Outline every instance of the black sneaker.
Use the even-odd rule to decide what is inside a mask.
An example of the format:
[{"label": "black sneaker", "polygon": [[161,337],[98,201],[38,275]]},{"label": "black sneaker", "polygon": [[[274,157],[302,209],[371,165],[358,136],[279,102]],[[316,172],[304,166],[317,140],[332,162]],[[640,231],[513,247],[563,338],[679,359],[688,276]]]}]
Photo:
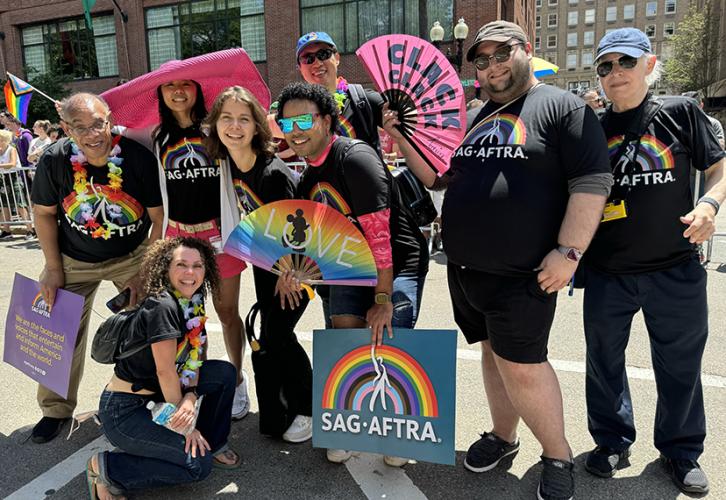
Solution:
[{"label": "black sneaker", "polygon": [[469,447],[464,463],[465,468],[473,472],[479,473],[488,471],[496,467],[502,459],[509,456],[513,459],[519,449],[519,439],[512,443],[506,442],[494,434],[488,432],[481,435],[481,439],[478,440]]},{"label": "black sneaker", "polygon": [[572,462],[549,458],[541,456],[543,468],[537,492],[537,498],[540,500],[571,500],[574,495],[574,465]]},{"label": "black sneaker", "polygon": [[706,494],[709,490],[709,483],[706,475],[696,460],[680,459],[670,459],[661,455],[661,462],[664,467],[666,472],[681,491],[688,493]]},{"label": "black sneaker", "polygon": [[584,466],[587,471],[594,475],[605,478],[613,477],[622,463],[628,459],[630,455],[630,449],[628,448],[619,452],[610,448],[601,446],[598,446],[587,455]]},{"label": "black sneaker", "polygon": [[60,432],[64,424],[70,420],[70,418],[65,418],[43,417],[36,425],[33,429],[31,437],[32,441],[39,444],[48,442],[55,438]]},{"label": "black sneaker", "polygon": [[10,236],[11,236],[12,233],[4,230],[0,230],[0,239],[6,238]]}]

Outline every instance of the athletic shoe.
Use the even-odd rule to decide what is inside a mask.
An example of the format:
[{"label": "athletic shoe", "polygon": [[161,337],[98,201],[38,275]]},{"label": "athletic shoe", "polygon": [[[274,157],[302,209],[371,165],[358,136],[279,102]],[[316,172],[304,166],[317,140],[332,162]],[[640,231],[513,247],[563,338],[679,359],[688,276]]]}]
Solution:
[{"label": "athletic shoe", "polygon": [[503,458],[510,456],[514,458],[518,452],[520,443],[518,439],[512,443],[506,442],[494,434],[489,432],[485,432],[480,439],[471,445],[467,453],[464,463],[465,468],[473,472],[479,473],[488,471],[496,467]]},{"label": "athletic shoe", "polygon": [[248,414],[250,407],[250,402],[248,392],[248,381],[246,372],[242,371],[243,380],[237,387],[234,396],[232,410],[232,420],[240,420]]},{"label": "athletic shoe", "polygon": [[309,416],[297,415],[289,427],[282,436],[282,440],[293,443],[300,443],[311,439],[312,435],[312,417]]},{"label": "athletic shoe", "polygon": [[31,240],[36,238],[37,236],[34,230],[33,230],[26,232],[25,239],[27,240]]},{"label": "athletic shoe", "polygon": [[537,493],[538,500],[571,500],[574,496],[574,465],[572,462],[549,458],[541,456],[542,462],[544,467],[541,475]]},{"label": "athletic shoe", "polygon": [[327,449],[326,452],[327,460],[333,463],[343,463],[353,456],[353,452],[351,451],[339,449]]},{"label": "athletic shoe", "polygon": [[702,494],[708,493],[709,489],[709,483],[706,475],[696,460],[680,459],[670,459],[661,455],[661,462],[666,472],[671,478],[675,484],[682,492]]},{"label": "athletic shoe", "polygon": [[409,459],[401,457],[384,455],[383,459],[385,464],[392,467],[402,467],[409,463]]},{"label": "athletic shoe", "polygon": [[11,236],[12,233],[7,231],[1,230],[0,231],[0,239],[3,239],[8,237]]},{"label": "athletic shoe", "polygon": [[594,450],[588,453],[584,466],[587,471],[594,475],[605,478],[613,477],[624,461],[627,460],[631,453],[629,448],[619,452],[610,448],[601,446],[597,446]]},{"label": "athletic shoe", "polygon": [[60,432],[66,422],[70,421],[70,418],[65,418],[43,417],[35,426],[32,431],[31,438],[32,441],[39,444],[48,442],[54,439]]}]

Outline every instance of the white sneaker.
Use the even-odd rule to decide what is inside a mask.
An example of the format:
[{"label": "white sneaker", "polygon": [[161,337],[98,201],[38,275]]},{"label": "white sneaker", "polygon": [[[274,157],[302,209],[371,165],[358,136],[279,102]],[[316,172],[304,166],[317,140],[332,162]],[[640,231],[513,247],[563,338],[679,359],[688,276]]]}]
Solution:
[{"label": "white sneaker", "polygon": [[243,418],[248,414],[250,407],[250,402],[248,394],[248,381],[246,372],[242,371],[243,380],[236,388],[233,401],[232,412],[232,420],[239,420]]},{"label": "white sneaker", "polygon": [[402,467],[409,463],[409,459],[401,457],[391,456],[384,456],[383,459],[385,464],[392,467]]},{"label": "white sneaker", "polygon": [[312,435],[312,417],[309,416],[297,415],[289,427],[281,438],[285,441],[293,443],[300,443],[311,439]]},{"label": "white sneaker", "polygon": [[353,456],[353,452],[351,451],[339,449],[327,449],[326,453],[328,461],[335,463],[343,463]]}]

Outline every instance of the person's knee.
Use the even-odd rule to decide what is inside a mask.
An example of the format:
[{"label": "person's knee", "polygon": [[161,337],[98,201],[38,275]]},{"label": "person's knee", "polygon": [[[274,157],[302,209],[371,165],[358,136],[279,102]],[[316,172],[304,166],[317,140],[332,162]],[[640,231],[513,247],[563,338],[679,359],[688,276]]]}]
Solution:
[{"label": "person's knee", "polygon": [[202,365],[202,369],[207,368],[205,376],[207,377],[211,376],[222,384],[227,387],[236,387],[237,375],[235,366],[230,362],[222,360],[208,360]]},{"label": "person's knee", "polygon": [[496,355],[495,359],[498,370],[507,384],[513,384],[519,387],[529,386],[538,381],[540,377],[538,370],[539,364],[525,363],[519,363],[507,360]]},{"label": "person's knee", "polygon": [[236,323],[236,322],[241,324],[241,318],[239,314],[239,310],[236,304],[225,304],[215,308],[220,321],[224,325],[230,325]]},{"label": "person's knee", "polygon": [[197,452],[198,454],[196,458],[192,458],[188,468],[189,475],[192,481],[201,481],[207,478],[210,474],[212,470],[212,462],[213,458],[211,452],[207,451],[203,457]]}]

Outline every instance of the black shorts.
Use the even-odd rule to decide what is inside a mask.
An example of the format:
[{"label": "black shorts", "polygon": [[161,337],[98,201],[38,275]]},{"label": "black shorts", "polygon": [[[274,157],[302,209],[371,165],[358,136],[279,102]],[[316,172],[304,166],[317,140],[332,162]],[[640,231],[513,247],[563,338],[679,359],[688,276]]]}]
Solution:
[{"label": "black shorts", "polygon": [[556,293],[548,294],[540,288],[534,272],[531,277],[508,277],[490,274],[449,263],[447,271],[449,288],[452,301],[455,321],[462,331],[469,344],[489,339],[493,351],[501,358],[518,363],[540,363],[547,360],[547,345],[556,307]]}]

